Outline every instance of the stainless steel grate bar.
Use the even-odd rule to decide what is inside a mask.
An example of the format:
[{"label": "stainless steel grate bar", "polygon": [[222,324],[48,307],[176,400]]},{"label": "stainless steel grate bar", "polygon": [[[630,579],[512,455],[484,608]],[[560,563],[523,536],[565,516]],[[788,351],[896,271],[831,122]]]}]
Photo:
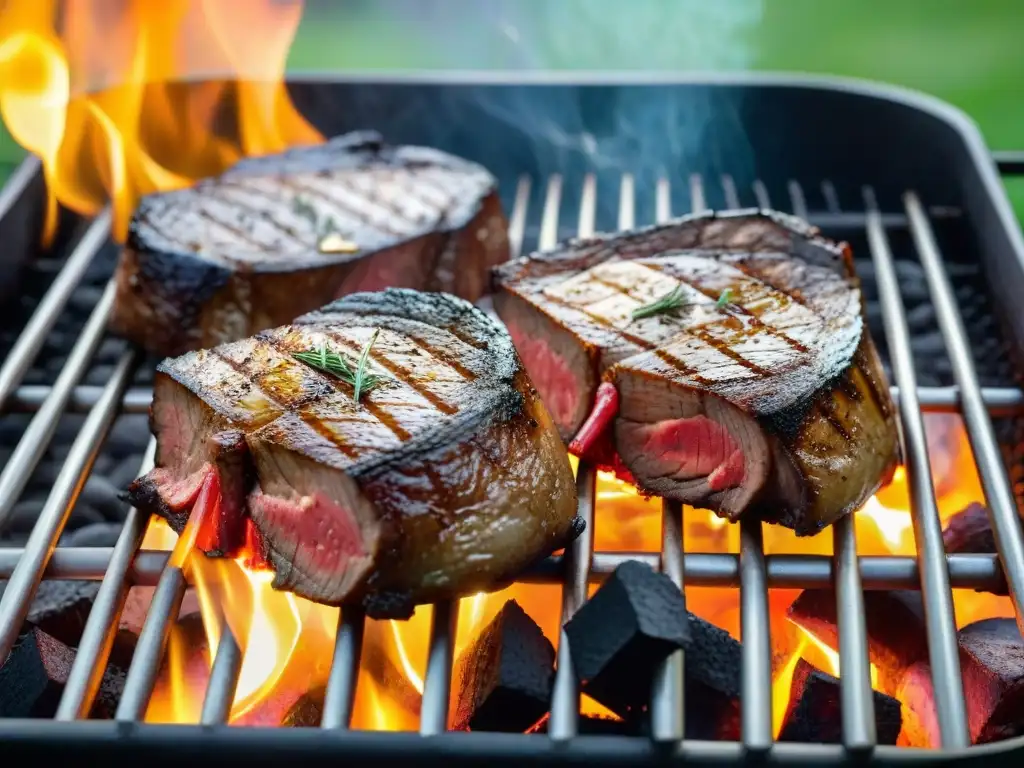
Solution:
[{"label": "stainless steel grate bar", "polygon": [[968,746],[970,742],[967,725],[953,606],[940,523],[931,476],[927,444],[922,415],[916,400],[916,378],[906,317],[892,256],[885,231],[874,211],[876,206],[871,190],[865,190],[868,213],[867,232],[871,254],[875,265],[879,296],[894,378],[901,389],[899,418],[912,513],[913,526],[920,569],[936,708],[943,748],[958,748]]},{"label": "stainless steel grate bar", "polygon": [[[822,555],[797,555],[775,554],[765,556],[768,583],[771,588],[813,588],[833,585],[835,576],[833,558]],[[116,548],[57,548],[47,567],[43,578],[57,580],[105,580],[108,562],[113,569]],[[920,581],[917,559],[907,556],[872,556],[860,555],[863,588],[868,590],[917,589]],[[710,587],[736,587],[739,582],[739,555],[724,553],[687,553],[684,557],[684,580],[687,585]],[[957,554],[947,556],[951,585],[956,588],[990,590],[1001,583],[1002,566],[996,554]],[[588,582],[600,583],[626,559],[636,559],[656,569],[661,568],[661,555],[656,553],[600,551],[594,553]],[[169,551],[142,550],[128,567],[126,577],[133,585],[155,586],[169,559]],[[565,569],[565,557],[560,555],[548,557],[519,577],[518,583],[559,584]],[[0,554],[0,578],[9,578],[25,549],[1,549]]]},{"label": "stainless steel grate bar", "polygon": [[[773,744],[772,718],[770,617],[768,607],[767,576],[760,521],[746,520],[741,522],[739,564],[741,649],[741,739],[745,748],[752,751],[767,751]],[[690,177],[691,204],[695,213],[707,209],[706,196],[701,177],[695,174]],[[723,187],[727,205],[738,207],[736,188],[734,184]]]},{"label": "stainless steel grate bar", "polygon": [[1024,538],[1011,485],[982,395],[967,336],[952,288],[943,266],[942,259],[932,228],[916,194],[906,193],[904,200],[911,227],[911,233],[923,267],[941,331],[949,353],[954,376],[961,396],[963,416],[984,490],[998,550],[1006,567],[1006,575],[1014,605],[1018,626],[1024,632]]},{"label": "stainless steel grate bar", "polygon": [[217,725],[227,723],[237,687],[243,659],[243,654],[231,628],[226,621],[222,621],[221,634],[202,707],[200,721],[201,725]]},{"label": "stainless steel grate bar", "polygon": [[322,728],[347,729],[350,725],[353,710],[362,646],[365,622],[365,616],[362,610],[357,608],[348,608],[340,611],[333,660],[327,684],[321,724]]},{"label": "stainless steel grate bar", "polygon": [[[561,625],[565,624],[585,601],[592,556],[595,514],[596,472],[588,463],[580,462],[577,469],[578,514],[584,519],[585,529],[565,550],[561,614]],[[560,629],[557,647],[556,667],[548,731],[550,738],[559,741],[573,738],[577,733],[580,702],[580,695],[571,657],[571,651],[564,629]],[[587,238],[593,234],[594,211],[596,207],[596,185],[593,176],[588,175],[581,190],[578,236]],[[553,248],[557,241],[557,215],[560,201],[549,185],[539,246],[543,250]],[[633,216],[633,178],[622,179],[620,191],[620,227],[624,216]]]},{"label": "stainless steel grate bar", "polygon": [[[1014,387],[982,387],[980,391],[984,406],[991,416],[995,417],[1019,415],[1024,412],[1024,391]],[[960,413],[962,400],[957,386],[922,387],[918,388],[918,402],[924,412]],[[27,385],[18,388],[8,403],[8,410],[12,412],[34,412],[40,409],[52,392],[52,388],[44,385]],[[102,386],[80,385],[75,387],[66,405],[65,412],[87,413],[95,404],[102,392]],[[147,414],[151,403],[152,390],[141,387],[134,387],[127,390],[122,401],[121,412],[131,414]],[[900,397],[898,387],[892,386],[890,390],[894,398]]]},{"label": "stainless steel grate bar", "polygon": [[[149,520],[135,508],[131,508],[107,564],[101,571],[102,581],[85,626],[56,714],[56,719],[64,721],[87,717],[103,676],[131,582],[138,577],[130,572],[134,563],[141,567],[141,558],[136,554],[143,540]],[[140,468],[140,474],[150,469],[153,463],[156,447],[155,439],[151,439],[149,443]],[[154,576],[162,572],[170,553],[160,553],[160,565]]]},{"label": "stainless steel grate bar", "polygon": [[52,552],[55,548],[77,495],[86,479],[101,445],[115,418],[118,404],[135,366],[136,356],[132,351],[123,355],[104,390],[104,395],[87,418],[72,446],[26,544],[24,553],[13,572],[0,602],[0,659],[6,659],[19,633]]},{"label": "stainless steel grate bar", "polygon": [[[680,741],[685,735],[684,685],[684,651],[676,651],[665,660],[657,672],[653,684],[651,703],[651,732],[654,739],[660,741]],[[683,590],[683,559],[682,512],[680,504],[665,500],[662,504],[662,535],[661,568],[679,589]],[[657,181],[655,193],[655,217],[657,223],[663,223],[671,219],[671,187],[668,179],[662,178]]]},{"label": "stainless steel grate bar", "polygon": [[[60,421],[65,405],[75,386],[86,371],[105,332],[114,297],[114,286],[111,281],[93,311],[56,381],[50,396],[32,419],[0,474],[0,530],[13,513],[14,507],[41,458],[46,451]],[[117,407],[123,394],[123,386],[118,392],[118,399],[113,405]]]},{"label": "stainless steel grate bar", "polygon": [[836,576],[835,583],[839,640],[841,711],[844,743],[850,750],[871,750],[877,741],[874,701],[871,684],[864,600],[858,558],[853,515],[848,515],[833,523],[833,544]]},{"label": "stainless steel grate bar", "polygon": [[[833,547],[835,563],[835,589],[839,638],[841,705],[844,744],[852,750],[868,750],[874,747],[877,739],[871,678],[862,582],[857,553],[855,525],[851,515],[836,522],[833,528]],[[799,184],[793,182],[789,188],[793,214],[804,218],[807,214],[803,192]]]},{"label": "stainless steel grate bar", "polygon": [[143,718],[155,685],[173,619],[177,616],[187,587],[185,575],[181,568],[168,564],[161,574],[136,645],[126,678],[123,693],[115,714],[116,720],[132,722]]},{"label": "stainless steel grate bar", "polygon": [[[445,731],[447,726],[454,648],[459,602],[455,600],[433,605],[432,619],[427,668],[425,674],[420,719],[420,734],[435,735]],[[530,191],[529,176],[519,178],[509,229],[510,251],[514,258],[521,251]],[[549,180],[545,205],[543,211],[542,236],[557,239],[558,210],[561,202],[562,178],[553,175]],[[354,686],[356,677],[339,670],[338,675],[344,683],[350,681]],[[343,691],[338,694],[344,700],[351,700],[353,694]],[[343,716],[345,707],[337,706],[337,712]],[[338,640],[344,637],[339,626]],[[595,214],[590,211],[591,222]]]},{"label": "stainless steel grate bar", "polygon": [[78,285],[93,259],[109,238],[112,218],[110,207],[103,210],[90,225],[81,239],[68,256],[63,266],[19,336],[0,369],[0,408],[4,407],[10,397],[26,374],[74,290]]},{"label": "stainless steel grate bar", "polygon": [[433,608],[427,665],[425,671],[420,721],[420,734],[424,736],[436,735],[447,731],[447,725],[453,661],[454,642],[457,626],[459,601],[453,600],[435,604]]}]

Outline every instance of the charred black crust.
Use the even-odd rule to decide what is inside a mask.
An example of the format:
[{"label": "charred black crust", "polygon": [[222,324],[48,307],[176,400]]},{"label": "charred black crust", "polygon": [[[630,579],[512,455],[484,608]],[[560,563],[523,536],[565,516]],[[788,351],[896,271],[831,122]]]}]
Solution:
[{"label": "charred black crust", "polygon": [[363,598],[362,606],[366,615],[372,619],[378,619],[407,620],[413,616],[415,605],[410,592],[385,592],[372,592]]},{"label": "charred black crust", "polygon": [[734,246],[721,246],[712,241],[705,241],[704,236],[711,225],[717,222],[732,222],[741,225],[746,221],[771,223],[789,236],[789,242],[781,250],[804,259],[809,264],[827,267],[845,276],[852,274],[849,249],[845,244],[836,243],[821,236],[818,228],[795,216],[770,209],[743,209],[724,211],[707,211],[686,215],[667,222],[616,234],[601,234],[585,239],[576,238],[563,241],[554,249],[533,253],[492,268],[492,287],[497,288],[532,274],[571,269],[586,269],[614,257],[630,259],[648,257],[667,250],[699,251],[704,253],[766,250],[761,243],[749,242]]},{"label": "charred black crust", "polygon": [[581,535],[582,535],[586,528],[586,521],[581,515],[576,515],[572,520],[565,540],[562,545],[563,547],[568,546]]},{"label": "charred black crust", "polygon": [[158,516],[166,520],[172,529],[177,533],[181,533],[187,523],[189,512],[176,512],[169,507],[159,493],[156,485],[149,477],[144,475],[131,483],[126,491],[119,494],[119,498],[144,513]]}]

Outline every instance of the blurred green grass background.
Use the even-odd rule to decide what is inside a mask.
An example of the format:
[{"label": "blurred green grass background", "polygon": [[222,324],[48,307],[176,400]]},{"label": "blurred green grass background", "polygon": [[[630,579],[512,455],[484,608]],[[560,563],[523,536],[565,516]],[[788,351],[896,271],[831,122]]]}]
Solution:
[{"label": "blurred green grass background", "polygon": [[[309,0],[287,64],[290,71],[390,68],[479,68],[519,66],[554,69],[644,69],[648,70],[739,69],[802,71],[880,80],[928,92],[963,109],[977,121],[991,149],[1024,149],[1024,38],[1024,0],[638,0],[466,0],[462,2],[438,0]],[[23,153],[7,135],[0,136],[0,166],[10,170]],[[1007,186],[1020,218],[1024,219],[1024,180],[1010,180]],[[507,32],[516,23],[530,34]]]}]

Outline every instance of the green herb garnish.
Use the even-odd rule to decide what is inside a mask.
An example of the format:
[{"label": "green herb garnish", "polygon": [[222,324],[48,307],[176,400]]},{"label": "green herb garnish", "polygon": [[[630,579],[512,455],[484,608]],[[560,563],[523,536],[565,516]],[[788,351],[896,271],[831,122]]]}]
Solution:
[{"label": "green herb garnish", "polygon": [[357,403],[362,396],[386,381],[387,377],[367,372],[370,351],[379,334],[380,329],[376,329],[363,349],[357,362],[354,366],[348,358],[327,348],[326,342],[322,342],[311,350],[293,353],[293,357],[309,365],[344,381],[353,387],[353,398]]},{"label": "green herb garnish", "polygon": [[727,288],[721,293],[716,302],[715,305],[718,310],[723,309],[728,304],[732,304],[732,290]]},{"label": "green herb garnish", "polygon": [[674,311],[691,304],[685,300],[685,292],[682,284],[680,284],[674,290],[651,303],[635,308],[631,313],[631,318],[635,320],[650,317]]},{"label": "green herb garnish", "polygon": [[320,216],[315,207],[304,196],[298,195],[292,200],[292,208],[295,214],[308,220],[312,225],[317,235],[317,240],[321,241],[328,236],[340,232],[336,222],[330,215]]}]

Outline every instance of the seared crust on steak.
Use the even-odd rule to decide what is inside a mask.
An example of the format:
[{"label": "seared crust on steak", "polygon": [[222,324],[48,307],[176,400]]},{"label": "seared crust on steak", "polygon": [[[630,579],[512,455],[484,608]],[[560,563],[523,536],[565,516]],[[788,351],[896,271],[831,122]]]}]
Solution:
[{"label": "seared crust on steak", "polygon": [[385,145],[375,132],[346,134],[318,146],[298,148],[281,154],[244,160],[220,176],[202,181],[190,188],[144,196],[134,216],[116,274],[117,292],[111,326],[114,331],[158,354],[173,355],[234,340],[283,323],[347,293],[397,287],[448,292],[474,301],[486,291],[491,267],[508,259],[507,226],[492,176],[480,166],[431,148]]},{"label": "seared crust on steak", "polygon": [[[246,339],[164,361],[158,369],[151,418],[158,445],[155,469],[130,488],[131,502],[182,527],[193,488],[216,462],[217,437],[229,429],[243,434],[253,472],[245,507],[275,575],[274,586],[329,605],[362,601],[371,609],[395,601],[427,602],[496,587],[536,559],[563,545],[575,533],[576,495],[572,472],[563,446],[504,329],[466,301],[448,295],[391,289],[377,293],[355,293],[286,325]],[[350,384],[292,356],[325,343],[354,361],[376,329],[380,331],[370,355],[369,371],[387,379],[355,402]]]},{"label": "seared crust on steak", "polygon": [[[574,242],[497,267],[495,307],[509,329],[530,375],[556,420],[563,439],[572,439],[586,418],[601,380],[615,384],[620,404],[611,431],[616,459],[644,491],[711,509],[732,520],[749,511],[809,535],[862,505],[891,476],[899,456],[894,410],[877,353],[863,321],[862,300],[848,248],[828,242],[802,221],[774,212],[743,211],[724,214],[704,213],[634,232]],[[683,305],[674,311],[633,319],[632,311],[674,292],[681,293]]]}]

